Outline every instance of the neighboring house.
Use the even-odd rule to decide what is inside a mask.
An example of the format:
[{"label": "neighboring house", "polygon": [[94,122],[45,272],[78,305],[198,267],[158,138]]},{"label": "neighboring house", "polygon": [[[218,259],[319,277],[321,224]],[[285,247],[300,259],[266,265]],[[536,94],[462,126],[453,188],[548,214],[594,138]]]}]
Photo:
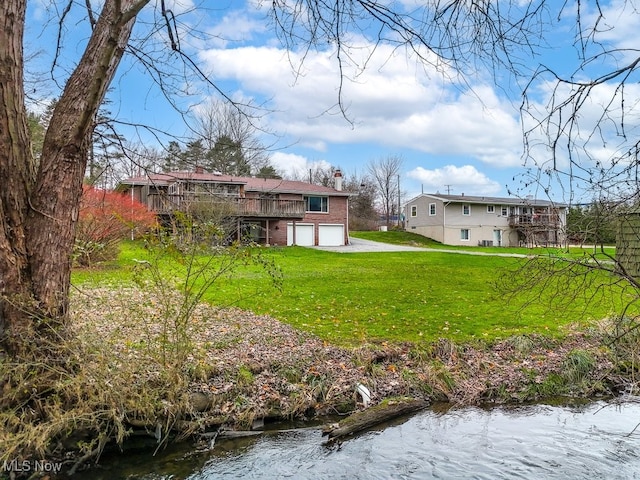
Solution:
[{"label": "neighboring house", "polygon": [[126,192],[155,212],[164,220],[170,220],[175,212],[197,212],[233,220],[235,224],[234,233],[239,239],[243,235],[250,235],[256,242],[269,245],[336,246],[348,244],[348,201],[350,193],[342,191],[342,176],[339,170],[335,174],[335,189],[297,181],[232,176],[205,172],[197,167],[196,172],[180,171],[129,178],[121,182],[117,190]]},{"label": "neighboring house", "polygon": [[565,234],[567,207],[553,202],[528,198],[522,199],[457,195],[421,194],[408,202],[404,208],[406,230],[420,234],[447,245],[514,246],[537,246],[560,245],[565,242]]}]

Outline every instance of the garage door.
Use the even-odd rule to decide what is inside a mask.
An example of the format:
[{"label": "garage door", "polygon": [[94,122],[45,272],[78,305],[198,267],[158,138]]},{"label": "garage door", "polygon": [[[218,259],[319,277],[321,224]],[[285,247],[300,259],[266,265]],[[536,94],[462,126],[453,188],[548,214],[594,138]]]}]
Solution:
[{"label": "garage door", "polygon": [[319,227],[319,246],[340,246],[344,245],[344,225],[340,224],[328,224],[322,225],[322,223]]},{"label": "garage door", "polygon": [[[296,245],[301,246],[314,246],[314,224],[296,224],[295,227],[296,231],[295,240]],[[294,241],[294,237],[293,232],[294,226],[291,222],[287,226],[287,245],[293,245]]]}]

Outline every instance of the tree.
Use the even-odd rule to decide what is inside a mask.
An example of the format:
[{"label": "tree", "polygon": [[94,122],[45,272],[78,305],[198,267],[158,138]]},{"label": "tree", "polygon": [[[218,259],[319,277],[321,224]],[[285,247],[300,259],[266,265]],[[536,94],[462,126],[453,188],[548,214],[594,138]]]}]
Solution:
[{"label": "tree", "polygon": [[268,147],[262,144],[258,136],[259,130],[255,124],[258,119],[251,117],[237,106],[228,102],[216,101],[211,101],[198,109],[194,129],[197,138],[201,140],[206,153],[206,159],[203,165],[205,169],[231,175],[246,176],[256,173],[262,168],[269,165]]},{"label": "tree", "polygon": [[289,179],[297,181],[307,182],[311,184],[329,187],[334,187],[334,175],[337,168],[325,162],[315,162],[305,171],[295,171],[289,174]]},{"label": "tree", "polygon": [[616,217],[620,212],[619,206],[605,201],[595,201],[590,204],[571,206],[567,214],[567,235],[570,242],[582,245],[587,244],[592,245],[596,248],[603,245],[614,245],[616,242]]},{"label": "tree", "polygon": [[183,156],[184,155],[182,149],[180,145],[177,141],[173,140],[169,142],[169,143],[166,149],[166,153],[163,160],[162,165],[162,171],[167,172],[184,170],[186,168]]},{"label": "tree", "polygon": [[127,237],[137,238],[156,226],[157,220],[155,214],[147,209],[148,208],[129,196],[114,192],[95,188],[91,186],[85,186],[81,200],[79,219],[76,229],[76,237],[73,258],[79,265],[88,266],[98,261],[110,260],[117,256],[119,242]]},{"label": "tree", "polygon": [[344,183],[344,190],[356,194],[349,198],[349,230],[375,230],[378,226],[378,220],[379,214],[375,207],[376,195],[377,190],[372,178],[367,175],[359,175],[355,172],[345,174]]},{"label": "tree", "polygon": [[[4,183],[0,193],[0,216],[2,223],[0,230],[0,293],[2,297],[0,308],[0,340],[5,350],[15,353],[21,350],[22,342],[31,338],[38,326],[55,331],[64,325],[68,307],[68,298],[75,225],[77,221],[83,180],[88,159],[93,122],[129,40],[136,16],[149,0],[106,1],[99,16],[93,24],[93,29],[84,53],[66,82],[46,132],[39,161],[31,153],[24,88],[24,62],[22,41],[25,24],[26,0],[7,0],[0,4],[0,134],[0,175]],[[27,304],[30,311],[24,312]]]},{"label": "tree", "polygon": [[271,165],[267,165],[260,168],[258,172],[256,173],[256,177],[260,178],[275,179],[282,179],[282,175]]},{"label": "tree", "polygon": [[187,143],[185,148],[180,155],[180,163],[181,167],[180,170],[189,170],[193,171],[196,167],[202,167],[207,161],[207,156],[208,152],[207,149],[203,144],[202,138]]},{"label": "tree", "polygon": [[377,199],[381,210],[386,219],[386,225],[390,227],[392,214],[399,215],[399,210],[398,205],[400,201],[399,182],[400,171],[403,162],[402,158],[395,156],[388,156],[388,157],[370,161],[367,167],[368,174],[375,186]]},{"label": "tree", "polygon": [[208,152],[207,157],[207,165],[211,171],[214,171],[229,175],[244,176],[251,176],[251,167],[247,159],[245,158],[243,146],[240,142],[234,140],[230,137],[224,135],[218,137],[214,145],[213,149]]},{"label": "tree", "polygon": [[92,133],[91,145],[89,151],[89,156],[85,181],[95,186],[105,189],[115,187],[118,179],[118,167],[122,162],[125,156],[124,148],[123,144],[125,141],[122,135],[118,133],[111,119],[111,112],[101,108],[98,112],[94,125],[91,129]]}]

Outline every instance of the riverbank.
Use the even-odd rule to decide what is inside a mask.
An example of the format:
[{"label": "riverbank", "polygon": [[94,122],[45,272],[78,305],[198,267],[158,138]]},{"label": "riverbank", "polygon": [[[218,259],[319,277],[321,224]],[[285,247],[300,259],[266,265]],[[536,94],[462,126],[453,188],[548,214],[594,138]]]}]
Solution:
[{"label": "riverbank", "polygon": [[[66,470],[95,460],[107,441],[124,442],[130,434],[155,436],[160,449],[173,433],[187,436],[207,431],[257,428],[264,419],[287,418],[305,419],[334,413],[345,414],[364,407],[356,389],[359,384],[368,387],[374,405],[389,397],[399,395],[463,405],[491,402],[523,402],[556,395],[587,397],[616,394],[632,384],[620,369],[620,359],[614,364],[611,348],[604,346],[608,333],[604,323],[586,332],[568,332],[562,341],[538,336],[515,336],[489,345],[456,345],[445,338],[433,343],[415,344],[369,343],[354,349],[336,347],[267,316],[258,316],[242,310],[220,309],[204,304],[196,305],[184,324],[175,321],[175,307],[184,300],[169,291],[160,296],[131,288],[117,290],[105,288],[79,291],[72,297],[73,360],[73,375],[61,375],[57,384],[51,385],[53,402],[41,405],[39,414],[47,421],[30,426],[24,410],[15,412],[14,432],[4,431],[3,446],[14,445],[14,454],[23,453],[43,458],[67,458]],[[27,445],[16,446],[27,438]]]}]

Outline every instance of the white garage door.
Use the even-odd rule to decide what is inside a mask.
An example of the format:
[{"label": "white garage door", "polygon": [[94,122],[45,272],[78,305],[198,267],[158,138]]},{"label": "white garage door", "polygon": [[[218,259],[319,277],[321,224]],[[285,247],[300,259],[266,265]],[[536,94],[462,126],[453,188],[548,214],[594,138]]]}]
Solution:
[{"label": "white garage door", "polygon": [[[296,231],[295,240],[295,244],[299,246],[314,246],[314,224],[296,224],[295,227]],[[294,226],[291,222],[287,226],[287,245],[293,245],[294,241],[294,236],[293,234]]]},{"label": "white garage door", "polygon": [[340,224],[328,224],[324,225],[320,224],[319,227],[319,246],[340,246],[344,245],[344,225]]}]

